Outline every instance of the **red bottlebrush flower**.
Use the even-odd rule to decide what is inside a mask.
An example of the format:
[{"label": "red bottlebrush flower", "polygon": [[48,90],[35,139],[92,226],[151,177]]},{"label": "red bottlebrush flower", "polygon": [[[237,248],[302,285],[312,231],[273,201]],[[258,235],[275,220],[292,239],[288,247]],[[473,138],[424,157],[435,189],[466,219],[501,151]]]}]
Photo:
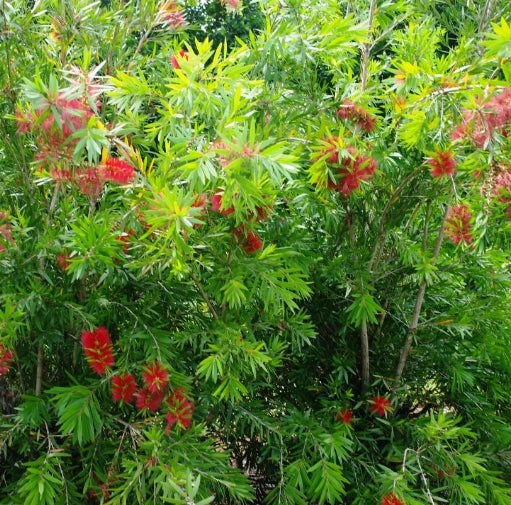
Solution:
[{"label": "red bottlebrush flower", "polygon": [[14,357],[11,351],[0,341],[0,376],[5,375],[9,372],[10,365],[14,361]]},{"label": "red bottlebrush flower", "polygon": [[498,132],[502,135],[508,137],[511,127],[511,88],[506,88],[501,93],[493,95],[486,103],[480,105],[479,110],[464,110],[461,124],[457,125],[451,137],[452,139],[467,138],[477,147],[481,148],[494,138],[494,133]]},{"label": "red bottlebrush flower", "polygon": [[340,421],[345,424],[351,424],[353,415],[352,411],[348,409],[342,408],[336,415],[336,419]]},{"label": "red bottlebrush flower", "polygon": [[183,49],[181,49],[178,54],[178,55],[172,55],[170,58],[170,62],[173,68],[178,69],[182,68],[181,67],[178,58],[178,56],[183,59],[188,61],[188,53]]},{"label": "red bottlebrush flower", "polygon": [[166,418],[167,422],[166,432],[169,433],[173,426],[177,423],[185,429],[189,429],[191,427],[193,411],[195,407],[194,403],[189,401],[185,390],[180,387],[175,390],[173,394],[169,397],[167,401],[169,408]]},{"label": "red bottlebrush flower", "polygon": [[81,339],[82,344],[88,363],[93,370],[100,375],[104,375],[106,371],[114,366],[115,362],[111,340],[107,329],[103,327],[100,327],[91,332],[83,331]]},{"label": "red bottlebrush flower", "polygon": [[145,385],[148,391],[152,393],[159,392],[163,391],[168,384],[168,371],[162,368],[161,363],[155,362],[150,365],[146,366],[144,370],[143,379]]},{"label": "red bottlebrush flower", "polygon": [[122,250],[124,254],[128,254],[130,247],[131,238],[135,235],[135,231],[130,229],[127,233],[123,232],[122,234],[117,237],[118,242],[123,246]]},{"label": "red bottlebrush flower", "polygon": [[314,159],[318,160],[327,154],[326,162],[332,164],[337,164],[339,160],[339,154],[338,152],[339,146],[337,145],[338,139],[337,135],[332,137],[323,139],[324,149],[319,152],[319,156]]},{"label": "red bottlebrush flower", "polygon": [[386,397],[382,396],[373,397],[370,401],[371,405],[370,404],[369,410],[379,416],[383,416],[389,411],[391,410],[391,402]]},{"label": "red bottlebrush flower", "polygon": [[400,499],[393,493],[389,493],[381,498],[381,505],[406,505],[404,501]]},{"label": "red bottlebrush flower", "polygon": [[58,183],[64,182],[73,181],[75,177],[73,172],[74,171],[60,168],[55,168],[50,171],[50,175],[53,179],[56,182],[60,182]]},{"label": "red bottlebrush flower", "polygon": [[437,178],[447,174],[449,176],[455,174],[456,161],[450,151],[436,151],[433,157],[428,159],[425,164],[431,168],[430,172],[431,176]]},{"label": "red bottlebrush flower", "polygon": [[15,112],[17,123],[18,121],[17,133],[22,134],[30,132],[32,128],[33,124],[33,120],[30,118],[18,108],[17,108]]},{"label": "red bottlebrush flower", "polygon": [[473,235],[471,232],[472,228],[470,224],[471,216],[467,206],[463,205],[455,205],[448,210],[445,226],[445,234],[455,243],[463,242],[467,245],[471,243]]},{"label": "red bottlebrush flower", "polygon": [[121,184],[126,184],[133,181],[135,177],[135,168],[129,164],[117,158],[108,157],[98,168],[98,170],[102,178],[109,181]]},{"label": "red bottlebrush flower", "polygon": [[342,168],[339,169],[340,178],[336,187],[345,197],[349,196],[351,192],[358,189],[360,185],[360,181],[365,181],[374,176],[376,169],[376,162],[373,158],[357,153],[355,149],[351,146],[347,146],[348,153],[353,157],[346,157],[341,160],[341,164]]},{"label": "red bottlebrush flower", "polygon": [[338,119],[351,120],[355,123],[362,129],[367,132],[373,131],[376,123],[376,117],[367,112],[364,108],[346,99],[345,99],[337,112]]},{"label": "red bottlebrush flower", "polygon": [[83,170],[79,170],[76,175],[77,175],[76,181],[79,187],[82,194],[89,196],[93,199],[96,200],[99,196],[103,188],[104,182],[95,169],[91,168],[88,168]]},{"label": "red bottlebrush flower", "polygon": [[226,209],[222,207],[223,203],[223,193],[216,193],[210,197],[211,207],[212,210],[219,213],[223,214],[224,216],[228,216],[234,212],[234,207],[232,206]]},{"label": "red bottlebrush flower", "polygon": [[161,21],[166,24],[169,28],[173,30],[177,30],[183,28],[186,24],[186,20],[184,15],[180,7],[172,0],[164,2],[159,11],[159,16]]},{"label": "red bottlebrush flower", "polygon": [[258,251],[263,247],[263,243],[260,237],[252,232],[248,232],[246,238],[245,242],[243,245],[244,250],[249,254],[252,254]]},{"label": "red bottlebrush flower", "polygon": [[1,253],[5,252],[5,248],[0,242],[0,253]]},{"label": "red bottlebrush flower", "polygon": [[59,254],[56,258],[56,263],[58,266],[62,271],[66,271],[70,264],[70,256],[67,254]]},{"label": "red bottlebrush flower", "polygon": [[154,412],[159,409],[163,400],[164,396],[163,392],[151,392],[146,389],[141,389],[134,394],[136,401],[136,406],[138,410],[149,410]]},{"label": "red bottlebrush flower", "polygon": [[112,397],[115,402],[121,402],[128,404],[133,401],[137,386],[134,375],[132,374],[125,373],[113,377],[111,382],[112,392],[111,390]]},{"label": "red bottlebrush flower", "polygon": [[263,247],[263,243],[260,237],[254,233],[246,230],[244,224],[241,224],[239,228],[234,230],[234,234],[245,251],[246,253],[251,254],[256,252]]}]

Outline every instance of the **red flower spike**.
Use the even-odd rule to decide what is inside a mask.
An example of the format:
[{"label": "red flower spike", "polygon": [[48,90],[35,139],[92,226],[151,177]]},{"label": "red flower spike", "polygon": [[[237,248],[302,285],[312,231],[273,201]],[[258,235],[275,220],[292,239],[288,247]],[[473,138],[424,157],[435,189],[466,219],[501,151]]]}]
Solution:
[{"label": "red flower spike", "polygon": [[14,357],[11,351],[0,341],[0,376],[5,375],[9,372],[10,365],[14,361]]},{"label": "red flower spike", "polygon": [[143,376],[143,380],[146,387],[148,391],[152,393],[159,392],[163,391],[168,384],[168,371],[162,368],[161,363],[156,362],[152,364],[145,367]]},{"label": "red flower spike", "polygon": [[192,417],[195,406],[193,403],[188,400],[186,391],[180,387],[175,390],[173,394],[169,397],[167,401],[169,408],[166,418],[167,422],[166,433],[168,434],[172,428],[176,423],[185,429],[190,429],[192,422]]},{"label": "red flower spike", "polygon": [[445,233],[455,244],[462,242],[468,245],[472,242],[473,235],[471,232],[472,226],[470,225],[471,215],[466,205],[455,205],[448,210],[445,226]]},{"label": "red flower spike", "polygon": [[362,106],[357,105],[349,100],[345,99],[342,105],[337,112],[338,119],[351,120],[366,132],[370,132],[374,130],[376,121],[376,117],[367,112]]},{"label": "red flower spike", "polygon": [[394,493],[389,493],[381,498],[381,505],[406,505],[404,500],[399,499]]},{"label": "red flower spike", "polygon": [[91,332],[83,331],[81,339],[82,344],[88,363],[93,370],[100,375],[104,375],[106,371],[114,366],[115,362],[111,340],[107,329],[103,327],[100,327]]},{"label": "red flower spike", "polygon": [[383,416],[389,411],[391,410],[391,402],[386,397],[382,396],[373,397],[370,401],[371,405],[370,404],[369,410],[379,416]]},{"label": "red flower spike", "polygon": [[456,162],[451,152],[449,151],[436,151],[435,155],[431,158],[426,161],[426,165],[430,167],[430,172],[431,176],[437,178],[445,175],[449,176],[454,175],[455,172]]},{"label": "red flower spike", "polygon": [[77,175],[76,181],[79,187],[82,194],[89,196],[93,199],[96,200],[99,196],[103,188],[104,182],[99,173],[95,169],[91,168],[86,169],[77,171],[76,177]]},{"label": "red flower spike", "polygon": [[112,392],[111,390],[112,397],[115,402],[121,402],[128,404],[133,401],[137,386],[134,375],[132,374],[125,373],[113,377],[111,382]]},{"label": "red flower spike", "polygon": [[98,167],[98,171],[103,179],[120,184],[126,184],[133,181],[135,177],[135,168],[131,165],[117,158],[109,157]]},{"label": "red flower spike", "polygon": [[131,242],[131,238],[135,235],[135,231],[130,229],[128,232],[124,232],[120,235],[117,238],[118,242],[123,246],[122,250],[124,254],[128,254],[130,248]]},{"label": "red flower spike", "polygon": [[227,216],[228,216],[234,212],[234,207],[230,207],[226,209],[222,207],[223,199],[223,193],[219,193],[212,195],[210,198],[211,205],[211,209],[215,212],[221,213],[222,215]]},{"label": "red flower spike", "polygon": [[353,415],[352,411],[348,409],[342,408],[336,415],[336,419],[341,422],[345,424],[351,424]]},{"label": "red flower spike", "polygon": [[360,181],[365,181],[374,176],[376,169],[376,161],[372,158],[358,153],[352,146],[348,146],[347,149],[351,157],[346,157],[342,159],[340,163],[342,167],[339,170],[340,178],[336,187],[343,196],[348,197],[352,191],[359,189]]},{"label": "red flower spike", "polygon": [[453,140],[461,138],[466,138],[475,146],[481,148],[483,147],[494,138],[494,133],[498,132],[505,137],[509,136],[511,125],[511,88],[505,88],[501,93],[493,95],[487,102],[479,105],[478,110],[464,110],[461,124],[457,125],[451,136]]},{"label": "red flower spike", "polygon": [[66,271],[69,266],[71,262],[70,260],[71,260],[70,256],[67,254],[59,254],[56,258],[55,262],[62,271]]},{"label": "red flower spike", "polygon": [[144,410],[149,410],[155,412],[159,409],[164,398],[164,394],[160,392],[156,392],[152,393],[146,389],[142,389],[137,392],[134,395],[136,402],[136,408],[141,411]]},{"label": "red flower spike", "polygon": [[[177,69],[181,68],[177,55],[172,55],[170,58],[170,62],[173,68]],[[182,48],[179,52],[179,57],[180,57],[185,60],[188,60],[188,53],[183,49]]]}]

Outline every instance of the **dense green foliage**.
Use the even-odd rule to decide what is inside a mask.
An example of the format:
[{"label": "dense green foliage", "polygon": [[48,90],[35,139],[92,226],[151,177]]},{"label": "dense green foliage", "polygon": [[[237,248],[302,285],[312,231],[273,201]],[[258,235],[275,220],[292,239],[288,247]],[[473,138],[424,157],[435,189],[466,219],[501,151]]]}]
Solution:
[{"label": "dense green foliage", "polygon": [[[238,0],[173,2],[61,0],[0,0],[0,367],[0,504],[223,504],[248,502],[278,504],[511,504],[511,284],[509,248],[511,241],[511,4],[489,1],[255,1],[242,6]],[[129,377],[138,383],[136,400],[126,392]]]}]

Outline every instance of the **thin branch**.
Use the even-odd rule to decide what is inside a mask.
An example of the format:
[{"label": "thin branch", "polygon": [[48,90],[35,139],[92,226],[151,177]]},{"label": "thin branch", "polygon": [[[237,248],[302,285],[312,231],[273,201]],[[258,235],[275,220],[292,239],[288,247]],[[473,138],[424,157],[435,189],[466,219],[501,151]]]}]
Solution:
[{"label": "thin branch", "polygon": [[[417,329],[425,294],[427,283],[426,279],[424,278],[419,288],[411,321],[408,328],[407,337],[401,353],[396,371],[393,388],[393,392],[398,387],[408,358],[411,350],[413,339]],[[445,228],[445,224],[449,210],[449,206],[447,206],[440,227],[432,259],[431,264],[435,263],[438,257],[444,236]]]},{"label": "thin branch", "polygon": [[363,389],[369,383],[370,379],[370,364],[369,347],[369,343],[367,325],[366,321],[363,321],[361,327],[360,337],[362,356],[362,373]]},{"label": "thin branch", "polygon": [[194,283],[208,307],[215,320],[216,320],[220,319],[217,313],[214,308],[210,299],[205,292],[197,277],[193,272],[191,276]]},{"label": "thin branch", "polygon": [[37,359],[36,377],[35,392],[35,396],[39,396],[41,392],[42,386],[43,364],[44,358],[43,348],[41,344],[38,348]]},{"label": "thin branch", "polygon": [[[365,90],[367,85],[368,71],[368,67],[371,48],[371,42],[367,42],[363,44],[361,53],[362,59],[361,84],[361,88],[363,93]],[[370,34],[372,30],[377,0],[371,0],[370,5],[369,11],[368,28],[368,33]]]}]

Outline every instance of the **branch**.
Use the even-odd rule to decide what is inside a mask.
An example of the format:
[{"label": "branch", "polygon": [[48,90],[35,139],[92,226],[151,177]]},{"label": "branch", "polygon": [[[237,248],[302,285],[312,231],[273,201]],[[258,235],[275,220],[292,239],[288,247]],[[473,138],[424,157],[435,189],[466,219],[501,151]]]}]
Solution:
[{"label": "branch", "polygon": [[191,276],[197,288],[212,314],[215,320],[219,319],[218,315],[213,306],[210,299],[205,292],[197,277],[193,272]]},{"label": "branch", "polygon": [[[371,48],[370,41],[363,44],[361,53],[362,59],[361,84],[362,93],[365,91],[367,85],[368,69],[369,59]],[[372,31],[375,11],[376,9],[376,0],[371,0],[370,4],[368,24],[368,30],[369,34]]]},{"label": "branch", "polygon": [[[411,321],[409,326],[406,340],[401,353],[396,371],[393,388],[393,392],[398,387],[410,352],[414,336],[416,332],[425,294],[427,283],[426,279],[424,278],[419,288]],[[450,206],[447,206],[440,228],[433,255],[432,264],[434,264],[438,257],[444,236],[445,228],[445,224]]]},{"label": "branch", "polygon": [[367,325],[366,321],[363,321],[361,327],[360,339],[361,343],[362,359],[362,374],[363,388],[369,383],[370,377],[370,367],[369,344],[368,333],[367,329]]}]

